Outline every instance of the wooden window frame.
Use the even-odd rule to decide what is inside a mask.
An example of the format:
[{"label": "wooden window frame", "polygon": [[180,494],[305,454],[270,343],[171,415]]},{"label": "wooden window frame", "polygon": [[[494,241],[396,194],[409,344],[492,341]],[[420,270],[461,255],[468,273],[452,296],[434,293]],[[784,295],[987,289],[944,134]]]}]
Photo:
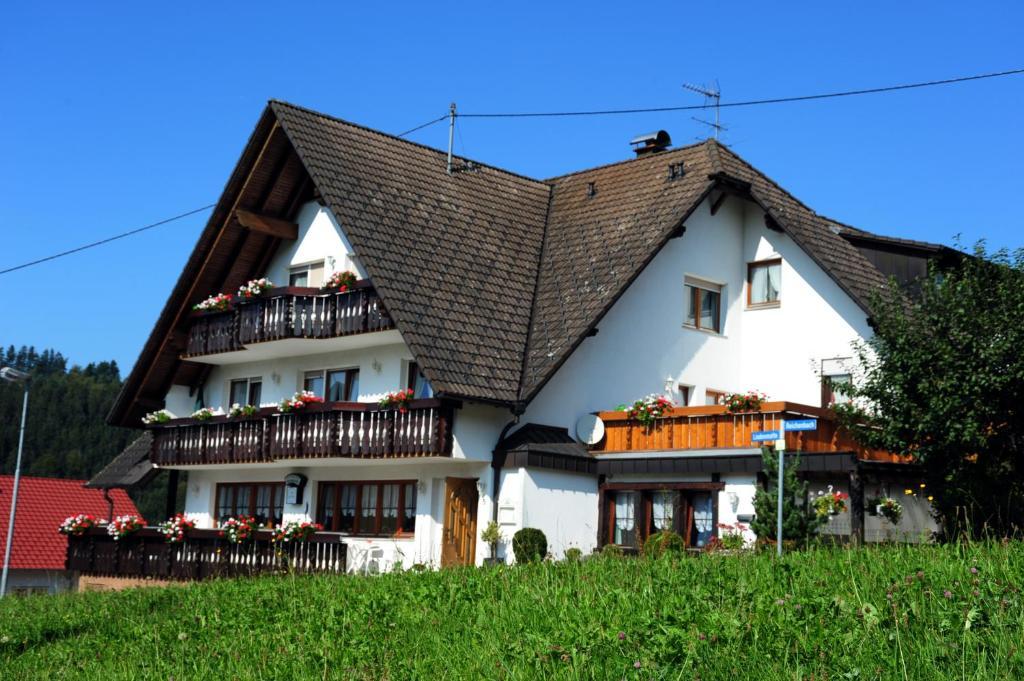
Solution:
[{"label": "wooden window frame", "polygon": [[782,257],[748,262],[747,266],[746,289],[746,305],[747,309],[757,309],[776,308],[781,306],[781,280],[779,290],[779,298],[774,301],[770,301],[758,303],[752,302],[752,285],[753,273],[756,268],[763,267],[767,267],[776,264],[780,266],[780,277],[781,271]]},{"label": "wooden window frame", "polygon": [[711,499],[712,511],[712,537],[719,537],[718,526],[719,511],[718,506],[718,493],[725,489],[725,484],[720,481],[696,481],[692,482],[614,483],[605,483],[599,487],[599,502],[604,522],[603,527],[599,532],[599,546],[613,544],[615,528],[615,496],[617,492],[637,492],[639,504],[634,513],[634,520],[638,541],[638,547],[622,546],[625,550],[639,550],[650,535],[653,518],[653,493],[661,491],[675,491],[679,493],[673,515],[673,530],[682,536],[688,548],[696,548],[693,544],[697,538],[692,534],[693,526],[693,496],[697,494],[708,493]]},{"label": "wooden window frame", "polygon": [[[684,287],[689,289],[688,295],[684,294],[684,299],[688,297],[688,304],[693,306],[695,311],[693,323],[686,320],[687,312],[684,308],[684,327],[718,335],[722,335],[723,324],[722,301],[724,285],[688,276],[684,278]],[[715,326],[710,328],[701,325],[701,315],[700,294],[701,290],[718,295],[718,302],[715,317]]]},{"label": "wooden window frame", "polygon": [[713,406],[711,405],[707,405],[707,398],[711,395],[715,395],[716,399],[713,405],[721,405],[724,397],[730,393],[726,391],[707,388],[705,390],[705,406]]},{"label": "wooden window frame", "polygon": [[[413,485],[413,493],[418,504],[418,480],[402,480],[355,480],[323,481],[319,482],[316,510],[316,522],[324,523],[326,531],[339,531],[327,526],[324,522],[324,509],[325,489],[331,486],[335,487],[332,511],[335,524],[340,517],[341,486],[350,485],[356,487],[355,508],[352,531],[342,534],[355,538],[414,538],[415,528],[411,531],[402,530],[405,508],[405,490],[408,485]],[[385,533],[380,531],[383,503],[383,489],[384,485],[397,485],[399,489],[398,503],[397,530],[393,533]],[[361,522],[363,491],[364,487],[377,486],[373,532],[363,532],[360,526]],[[414,518],[416,510],[413,506]]]},{"label": "wooden window frame", "polygon": [[[415,391],[417,377],[423,373],[421,369],[416,361],[408,361],[406,367],[406,388]],[[424,374],[423,379],[430,387],[431,397],[433,397],[433,386]]]},{"label": "wooden window frame", "polygon": [[356,366],[354,367],[342,367],[336,368],[314,369],[302,372],[302,390],[305,390],[306,380],[313,374],[319,374],[323,384],[323,394],[318,396],[327,400],[329,387],[327,378],[329,373],[340,372],[345,372],[346,392],[345,399],[339,401],[344,402],[358,402],[358,395],[352,395],[352,376],[360,373],[360,367]]},{"label": "wooden window frame", "polygon": [[[237,517],[241,515],[255,516],[256,496],[256,488],[262,486],[271,486],[270,508],[277,509],[277,498],[281,499],[281,520],[283,524],[284,508],[284,482],[264,481],[262,482],[229,482],[216,484],[214,500],[214,521],[219,524],[230,517]],[[232,509],[234,509],[230,515],[222,517],[220,513],[220,499],[222,489],[232,489]],[[249,508],[243,512],[237,508],[237,490],[243,487],[250,487]],[[268,526],[274,526],[272,518]]]}]

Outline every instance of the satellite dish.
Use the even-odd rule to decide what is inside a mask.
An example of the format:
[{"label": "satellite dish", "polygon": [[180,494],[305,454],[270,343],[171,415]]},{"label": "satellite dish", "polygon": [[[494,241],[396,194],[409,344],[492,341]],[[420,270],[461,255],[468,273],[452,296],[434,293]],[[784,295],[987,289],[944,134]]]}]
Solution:
[{"label": "satellite dish", "polygon": [[588,445],[594,445],[598,443],[603,439],[605,432],[605,426],[600,417],[595,414],[585,414],[579,418],[576,424],[576,434],[579,440]]}]

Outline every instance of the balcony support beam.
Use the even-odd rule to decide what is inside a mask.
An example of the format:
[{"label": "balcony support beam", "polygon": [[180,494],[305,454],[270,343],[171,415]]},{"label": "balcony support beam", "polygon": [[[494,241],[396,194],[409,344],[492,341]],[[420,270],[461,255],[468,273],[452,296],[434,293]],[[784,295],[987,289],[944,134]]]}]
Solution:
[{"label": "balcony support beam", "polygon": [[238,223],[250,231],[268,235],[276,238],[295,241],[298,237],[298,225],[281,219],[237,209],[234,214]]}]

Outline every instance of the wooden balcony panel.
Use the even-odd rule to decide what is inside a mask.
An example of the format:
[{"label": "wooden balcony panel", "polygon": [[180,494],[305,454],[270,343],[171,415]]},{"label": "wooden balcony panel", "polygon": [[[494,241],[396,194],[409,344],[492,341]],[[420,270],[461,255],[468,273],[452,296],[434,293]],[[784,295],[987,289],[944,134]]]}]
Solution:
[{"label": "wooden balcony panel", "polygon": [[598,453],[676,451],[682,450],[747,449],[758,446],[751,440],[754,432],[780,429],[782,421],[803,418],[817,418],[817,430],[784,433],[788,449],[809,452],[855,452],[861,460],[907,463],[910,458],[889,452],[864,448],[839,426],[831,410],[788,402],[769,402],[763,404],[759,411],[732,413],[722,406],[686,407],[677,408],[648,427],[628,418],[624,412],[599,412],[605,424],[605,438],[591,449]]},{"label": "wooden balcony panel", "polygon": [[221,577],[250,576],[261,574],[290,572],[309,573],[344,573],[346,569],[346,547],[339,534],[322,532],[314,534],[309,540],[278,545],[271,542],[271,533],[265,530],[257,531],[254,540],[241,544],[231,544],[216,530],[192,530],[182,544],[168,544],[156,528],[145,528],[134,534],[116,541],[102,528],[94,528],[83,535],[68,537],[66,568],[86,575],[174,580],[199,580]]},{"label": "wooden balcony panel", "polygon": [[347,292],[325,291],[314,288],[288,287],[273,289],[258,298],[236,301],[228,311],[195,313],[192,317],[184,357],[194,357],[243,350],[247,345],[293,338],[324,339],[393,329],[393,323],[376,292],[369,282],[358,282]]},{"label": "wooden balcony panel", "polygon": [[264,408],[251,418],[231,419],[221,416],[202,422],[189,419],[179,419],[155,426],[152,459],[158,466],[269,462],[276,460],[344,457],[371,458],[452,456],[451,423],[454,411],[450,403],[432,399],[413,401],[406,412],[380,409],[376,404],[340,402],[308,406],[295,412],[280,414],[273,408]]}]

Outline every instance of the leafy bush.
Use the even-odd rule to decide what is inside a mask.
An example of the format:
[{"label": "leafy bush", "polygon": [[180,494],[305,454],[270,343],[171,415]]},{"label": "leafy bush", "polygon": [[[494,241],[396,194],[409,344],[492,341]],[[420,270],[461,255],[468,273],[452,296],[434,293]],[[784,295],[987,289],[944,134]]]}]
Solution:
[{"label": "leafy bush", "polygon": [[606,544],[600,551],[602,555],[615,558],[620,557],[624,555],[622,548],[620,546],[613,544]]},{"label": "leafy bush", "polygon": [[648,537],[643,546],[643,554],[648,557],[656,558],[668,554],[677,554],[685,552],[686,545],[682,537],[678,534],[670,530],[664,530],[652,534]]},{"label": "leafy bush", "polygon": [[547,541],[543,532],[536,528],[524,528],[515,533],[512,542],[513,550],[517,563],[525,563],[543,560],[547,554]]},{"label": "leafy bush", "polygon": [[577,562],[581,561],[583,555],[582,550],[576,547],[572,547],[565,550],[564,557],[567,562]]}]

